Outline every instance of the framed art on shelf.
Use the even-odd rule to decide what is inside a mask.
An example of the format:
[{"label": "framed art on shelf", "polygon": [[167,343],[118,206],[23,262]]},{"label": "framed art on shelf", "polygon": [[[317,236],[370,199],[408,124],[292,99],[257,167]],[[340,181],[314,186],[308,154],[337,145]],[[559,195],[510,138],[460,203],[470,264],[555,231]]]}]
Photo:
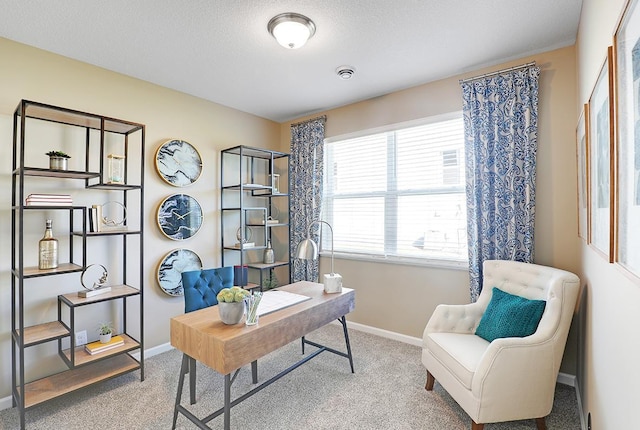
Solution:
[{"label": "framed art on shelf", "polygon": [[589,177],[588,172],[588,147],[589,149],[587,123],[584,119],[589,117],[589,105],[585,103],[583,111],[580,116],[576,130],[577,160],[577,173],[578,197],[577,201],[578,207],[578,236],[588,242],[589,237],[588,230],[589,221],[588,198],[588,181]]},{"label": "framed art on shelf", "polygon": [[604,255],[609,262],[613,262],[613,196],[613,159],[614,113],[612,99],[612,47],[609,47],[607,56],[601,70],[590,98],[588,110],[589,114],[588,122],[589,138],[589,167],[590,189],[589,226],[590,238],[588,242],[597,250]]},{"label": "framed art on shelf", "polygon": [[640,12],[638,0],[632,0],[628,2],[614,37],[614,54],[616,69],[615,80],[616,84],[617,140],[618,161],[617,172],[617,243],[615,261],[640,278],[640,224]]}]

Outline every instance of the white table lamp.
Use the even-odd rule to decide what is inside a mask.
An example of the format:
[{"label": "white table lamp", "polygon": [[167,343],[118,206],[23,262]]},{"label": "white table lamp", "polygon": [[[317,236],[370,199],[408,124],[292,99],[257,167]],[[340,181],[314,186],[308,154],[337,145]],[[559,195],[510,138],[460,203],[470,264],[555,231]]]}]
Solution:
[{"label": "white table lamp", "polygon": [[342,276],[334,272],[334,252],[333,231],[330,224],[321,220],[314,221],[308,226],[306,239],[302,240],[297,246],[296,251],[296,257],[301,259],[310,260],[316,260],[319,256],[318,245],[311,238],[311,227],[315,224],[323,223],[329,227],[331,234],[331,274],[324,274],[324,289],[326,293],[340,293],[342,290]]}]

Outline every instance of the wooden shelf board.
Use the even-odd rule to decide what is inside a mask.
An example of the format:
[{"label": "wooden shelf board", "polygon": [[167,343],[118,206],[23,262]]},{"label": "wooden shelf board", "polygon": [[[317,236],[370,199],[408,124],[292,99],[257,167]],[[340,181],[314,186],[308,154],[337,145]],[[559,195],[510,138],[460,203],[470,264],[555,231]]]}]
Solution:
[{"label": "wooden shelf board", "polygon": [[52,106],[30,101],[25,101],[25,116],[31,118],[55,122],[82,127],[86,127],[98,130],[102,129],[102,119],[104,119],[104,131],[125,134],[142,129],[143,125],[130,122],[64,108]]},{"label": "wooden shelf board", "polygon": [[275,261],[277,262],[271,264],[259,263],[248,263],[248,267],[250,268],[259,269],[264,269],[273,268],[281,266],[288,265],[288,262],[284,261]]},{"label": "wooden shelf board", "polygon": [[37,266],[31,267],[23,267],[23,275],[25,278],[43,276],[55,275],[59,274],[77,272],[82,271],[82,267],[76,264],[70,263],[60,263],[56,269],[48,269],[40,270]]},{"label": "wooden shelf board", "polygon": [[96,183],[98,184],[89,185],[85,188],[89,189],[110,190],[134,190],[141,189],[140,185],[117,184]]},{"label": "wooden shelf board", "polygon": [[[58,321],[53,321],[24,328],[24,343],[25,347],[60,338],[71,335],[69,331],[63,324]],[[17,330],[18,335],[20,335],[20,330]]]},{"label": "wooden shelf board", "polygon": [[124,297],[136,295],[140,294],[140,290],[127,285],[116,285],[111,287],[111,291],[106,293],[86,298],[77,296],[77,292],[58,296],[69,305],[73,307],[86,305],[97,302],[111,300]]},{"label": "wooden shelf board", "polygon": [[[111,231],[92,232],[86,231],[86,237],[106,236],[123,235],[137,235],[141,234],[141,230],[122,230],[118,231],[115,230]],[[85,235],[85,233],[78,231],[74,231],[72,234],[75,236],[81,236]]]},{"label": "wooden shelf board", "polygon": [[136,370],[140,368],[140,364],[127,354],[121,354],[98,362],[59,373],[32,382],[25,385],[25,407],[28,408],[62,395],[111,378]]},{"label": "wooden shelf board", "polygon": [[[95,361],[105,359],[103,358],[115,355],[134,349],[139,348],[140,344],[124,333],[119,335],[124,339],[124,345],[96,354],[92,355],[86,352],[84,345],[75,348],[74,359],[74,366],[82,366]],[[71,353],[70,348],[62,351],[67,358],[67,359],[71,361]]]},{"label": "wooden shelf board", "polygon": [[[101,176],[99,172],[74,171],[72,170],[58,170],[42,168],[24,167],[22,170],[25,176],[53,177],[56,178],[83,179],[88,179],[97,177]],[[21,169],[16,169],[15,174],[19,174]]]}]

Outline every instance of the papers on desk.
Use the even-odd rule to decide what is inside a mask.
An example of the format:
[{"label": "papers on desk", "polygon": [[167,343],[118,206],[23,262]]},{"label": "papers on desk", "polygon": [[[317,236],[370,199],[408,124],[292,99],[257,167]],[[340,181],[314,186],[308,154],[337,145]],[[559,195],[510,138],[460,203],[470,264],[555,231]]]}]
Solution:
[{"label": "papers on desk", "polygon": [[273,312],[293,305],[310,299],[310,297],[298,294],[277,290],[273,290],[264,292],[260,301],[257,312],[258,316],[262,316]]}]

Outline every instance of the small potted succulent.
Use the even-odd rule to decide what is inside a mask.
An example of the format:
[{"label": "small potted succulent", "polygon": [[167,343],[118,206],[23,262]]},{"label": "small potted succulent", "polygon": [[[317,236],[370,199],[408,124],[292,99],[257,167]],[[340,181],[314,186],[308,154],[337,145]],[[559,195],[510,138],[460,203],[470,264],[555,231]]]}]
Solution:
[{"label": "small potted succulent", "polygon": [[68,166],[68,159],[71,158],[69,155],[64,152],[60,151],[50,151],[45,154],[49,156],[50,167],[49,168],[53,170],[67,170]]},{"label": "small potted succulent", "polygon": [[223,323],[231,325],[239,323],[242,319],[244,312],[244,299],[250,295],[249,291],[235,285],[234,287],[222,289],[217,295],[218,305],[220,317]]},{"label": "small potted succulent", "polygon": [[99,339],[101,343],[108,343],[111,339],[114,330],[111,322],[105,322],[107,323],[102,322],[101,324],[100,322],[98,329]]}]

